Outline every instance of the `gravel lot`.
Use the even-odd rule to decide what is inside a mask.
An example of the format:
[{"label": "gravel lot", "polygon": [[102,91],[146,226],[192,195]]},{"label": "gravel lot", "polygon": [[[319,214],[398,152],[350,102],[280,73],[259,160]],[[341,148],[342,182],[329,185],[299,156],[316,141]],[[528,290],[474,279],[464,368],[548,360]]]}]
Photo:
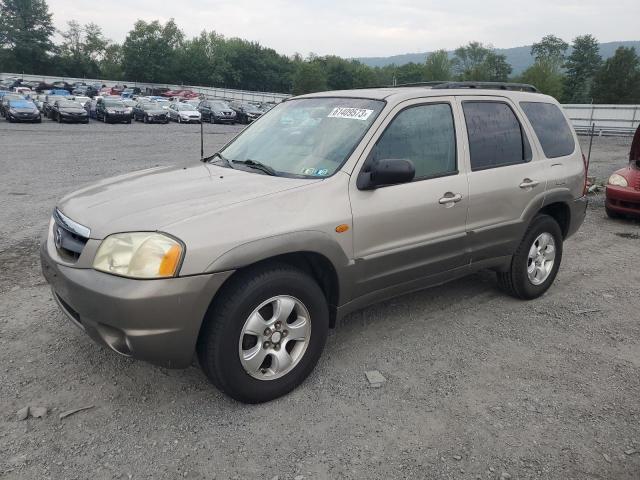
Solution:
[{"label": "gravel lot", "polygon": [[[191,164],[199,158],[199,125],[60,125],[46,120],[40,125],[0,124],[0,226],[0,478],[13,479],[227,479],[359,478],[546,479],[638,479],[640,475],[640,288],[640,224],[628,221],[610,221],[604,214],[602,194],[593,197],[583,229],[566,244],[562,268],[554,286],[543,298],[530,302],[516,301],[498,292],[493,274],[481,273],[450,284],[376,305],[348,317],[330,336],[323,358],[310,378],[290,395],[268,404],[248,406],[229,400],[212,387],[197,367],[177,372],[122,358],[94,344],[59,312],[39,271],[38,243],[57,198],[89,181],[156,165]],[[602,180],[625,161],[631,138],[595,138],[591,171]],[[207,151],[213,152],[241,127],[205,125]],[[48,407],[46,418],[18,421],[15,412],[27,405]],[[381,388],[370,388],[363,372],[376,369],[387,379]],[[60,420],[59,413],[91,404],[94,408]]]}]

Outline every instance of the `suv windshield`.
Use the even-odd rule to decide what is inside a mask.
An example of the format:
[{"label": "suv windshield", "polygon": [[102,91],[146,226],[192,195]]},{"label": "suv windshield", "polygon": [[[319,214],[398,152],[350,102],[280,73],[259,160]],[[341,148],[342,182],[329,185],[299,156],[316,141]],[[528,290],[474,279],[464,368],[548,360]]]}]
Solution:
[{"label": "suv windshield", "polygon": [[259,162],[272,168],[279,174],[286,176],[319,177],[328,177],[337,171],[347,159],[385,105],[384,101],[352,98],[310,98],[287,101],[270,110],[265,116],[248,128],[229,145],[223,151],[224,156],[230,160]]},{"label": "suv windshield", "polygon": [[125,104],[121,101],[115,100],[104,100],[104,103],[105,107],[116,108],[124,108]]},{"label": "suv windshield", "polygon": [[211,102],[211,108],[219,110],[227,110],[230,108],[225,102],[219,101],[214,101],[216,102]]}]

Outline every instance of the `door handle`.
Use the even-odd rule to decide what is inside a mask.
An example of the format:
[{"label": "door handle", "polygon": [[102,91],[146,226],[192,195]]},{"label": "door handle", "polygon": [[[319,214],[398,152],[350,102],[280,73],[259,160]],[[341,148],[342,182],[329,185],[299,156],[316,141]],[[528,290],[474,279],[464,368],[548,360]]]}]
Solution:
[{"label": "door handle", "polygon": [[527,189],[536,187],[540,183],[537,181],[535,181],[528,178],[525,178],[519,186],[522,189]]},{"label": "door handle", "polygon": [[439,199],[439,203],[443,205],[452,206],[456,203],[460,202],[462,199],[462,195],[458,194],[454,194],[451,192],[447,192],[443,197]]}]

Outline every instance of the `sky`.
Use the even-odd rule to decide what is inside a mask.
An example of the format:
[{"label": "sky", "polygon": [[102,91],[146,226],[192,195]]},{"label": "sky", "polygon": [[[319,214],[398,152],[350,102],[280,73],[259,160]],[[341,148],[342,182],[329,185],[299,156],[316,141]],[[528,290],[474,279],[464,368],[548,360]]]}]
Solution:
[{"label": "sky", "polygon": [[56,28],[65,29],[67,21],[74,19],[82,23],[94,22],[101,26],[106,37],[116,42],[122,42],[137,19],[166,21],[173,17],[188,37],[194,36],[203,30],[213,30],[227,37],[238,37],[254,41],[287,55],[295,53],[324,55],[333,54],[348,58],[390,55],[430,51],[442,48],[450,50],[474,40],[502,48],[529,45],[550,32],[570,42],[575,36],[591,32],[601,42],[640,39],[640,0],[616,0],[611,2],[587,0],[534,0],[522,1],[466,0],[455,2],[424,0],[176,0],[170,2],[159,0],[47,0]]}]

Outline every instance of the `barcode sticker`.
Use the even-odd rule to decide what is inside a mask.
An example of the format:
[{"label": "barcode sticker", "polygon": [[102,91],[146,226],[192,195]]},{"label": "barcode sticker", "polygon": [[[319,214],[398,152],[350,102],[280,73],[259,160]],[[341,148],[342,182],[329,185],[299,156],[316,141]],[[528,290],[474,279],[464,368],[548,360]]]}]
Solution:
[{"label": "barcode sticker", "polygon": [[364,121],[368,119],[373,112],[373,110],[356,108],[346,107],[336,107],[329,113],[328,118],[339,118],[360,120]]}]

